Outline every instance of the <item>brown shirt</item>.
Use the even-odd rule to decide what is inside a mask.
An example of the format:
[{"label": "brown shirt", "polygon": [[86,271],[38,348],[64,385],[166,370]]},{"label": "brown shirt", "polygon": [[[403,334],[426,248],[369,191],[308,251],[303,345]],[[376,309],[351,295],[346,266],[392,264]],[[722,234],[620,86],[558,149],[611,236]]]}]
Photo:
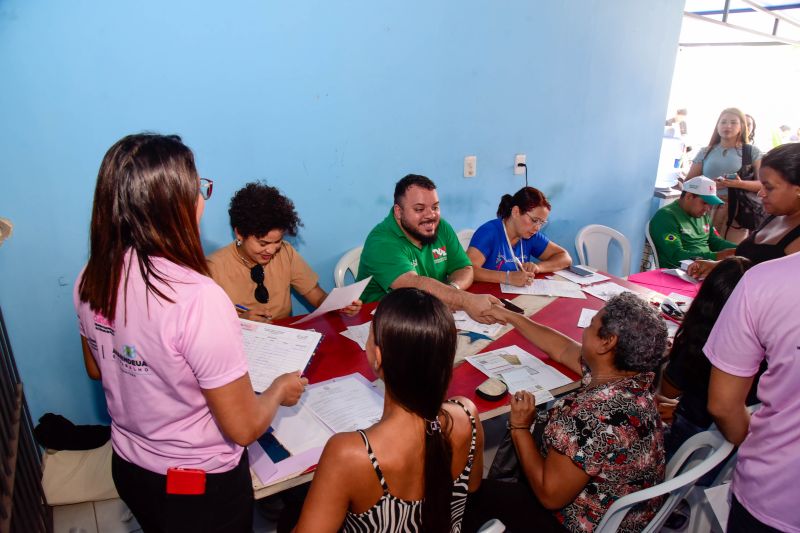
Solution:
[{"label": "brown shirt", "polygon": [[222,287],[234,304],[242,305],[254,311],[269,314],[274,319],[284,318],[291,315],[291,300],[290,285],[301,295],[305,295],[317,285],[318,277],[296,250],[289,243],[284,241],[280,249],[265,266],[265,284],[269,292],[269,301],[266,305],[257,302],[254,295],[256,284],[251,280],[250,270],[239,257],[234,242],[210,254],[207,259],[212,278]]}]

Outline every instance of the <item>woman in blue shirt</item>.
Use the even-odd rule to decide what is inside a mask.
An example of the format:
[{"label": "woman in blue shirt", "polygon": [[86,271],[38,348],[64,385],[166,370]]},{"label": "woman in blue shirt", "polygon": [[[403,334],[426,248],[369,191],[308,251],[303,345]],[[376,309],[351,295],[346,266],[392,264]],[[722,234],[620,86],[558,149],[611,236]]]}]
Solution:
[{"label": "woman in blue shirt", "polygon": [[524,187],[512,195],[506,194],[501,199],[497,212],[498,218],[487,222],[478,228],[472,238],[466,253],[472,262],[475,281],[506,283],[518,286],[530,285],[537,273],[553,272],[568,267],[572,262],[571,257],[565,249],[552,242],[540,231],[545,224],[550,213],[551,206],[543,193],[534,187]]}]

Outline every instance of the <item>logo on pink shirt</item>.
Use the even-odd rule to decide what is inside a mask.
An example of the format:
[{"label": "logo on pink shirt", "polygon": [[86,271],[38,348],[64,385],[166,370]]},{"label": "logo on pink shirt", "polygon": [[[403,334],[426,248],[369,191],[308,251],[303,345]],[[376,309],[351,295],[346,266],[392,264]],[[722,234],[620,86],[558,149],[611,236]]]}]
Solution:
[{"label": "logo on pink shirt", "polygon": [[124,345],[121,353],[115,347],[113,350],[113,355],[115,360],[119,365],[122,371],[131,375],[148,375],[150,371],[149,367],[133,345]]}]

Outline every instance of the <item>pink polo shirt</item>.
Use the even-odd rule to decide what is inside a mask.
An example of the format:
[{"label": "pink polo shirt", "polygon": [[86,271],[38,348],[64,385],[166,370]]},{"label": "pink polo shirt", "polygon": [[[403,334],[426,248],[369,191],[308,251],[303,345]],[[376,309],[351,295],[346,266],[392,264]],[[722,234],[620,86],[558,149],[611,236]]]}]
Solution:
[{"label": "pink polo shirt", "polygon": [[757,373],[760,363],[765,357],[769,367],[760,379],[757,395],[763,406],[752,416],[748,434],[739,449],[732,490],[742,505],[760,521],[782,531],[800,532],[800,501],[797,488],[800,484],[800,364],[800,282],[800,253],[765,262],[752,268],[740,281],[721,313],[703,350],[714,366],[731,375],[749,377]]},{"label": "pink polo shirt", "polygon": [[134,253],[129,251],[125,264],[132,259],[126,295],[124,278],[120,285],[114,324],[93,312],[88,303],[79,301],[77,288],[83,272],[75,283],[74,300],[82,336],[86,338],[102,375],[102,383],[112,424],[112,442],[114,450],[125,460],[162,475],[170,467],[198,468],[210,473],[226,472],[237,465],[244,449],[223,435],[211,413],[201,390],[223,386],[241,377],[248,371],[243,349],[239,322],[231,302],[222,289],[207,277],[158,257],[152,259],[153,267],[169,282],[169,286],[152,279],[156,286],[175,303],[171,303],[147,293]]}]

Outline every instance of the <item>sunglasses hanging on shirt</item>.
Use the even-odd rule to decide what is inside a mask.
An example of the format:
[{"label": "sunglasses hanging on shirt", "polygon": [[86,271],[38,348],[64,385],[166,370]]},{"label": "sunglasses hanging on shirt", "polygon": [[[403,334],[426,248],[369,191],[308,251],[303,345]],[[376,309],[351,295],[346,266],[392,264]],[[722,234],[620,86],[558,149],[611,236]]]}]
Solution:
[{"label": "sunglasses hanging on shirt", "polygon": [[257,284],[254,294],[255,299],[260,303],[265,304],[269,302],[269,293],[264,283],[264,267],[258,264],[251,268],[250,272],[251,280]]}]

